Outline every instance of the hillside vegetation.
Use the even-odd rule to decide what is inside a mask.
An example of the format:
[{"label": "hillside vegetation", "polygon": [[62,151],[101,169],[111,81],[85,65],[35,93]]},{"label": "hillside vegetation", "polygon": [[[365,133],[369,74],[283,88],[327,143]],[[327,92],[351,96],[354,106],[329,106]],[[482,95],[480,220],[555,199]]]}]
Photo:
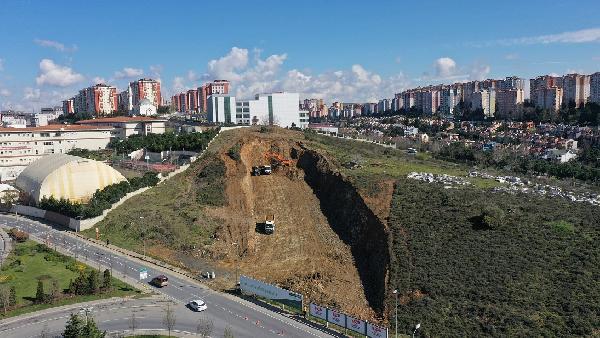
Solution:
[{"label": "hillside vegetation", "polygon": [[[363,195],[385,199],[383,195],[390,194],[390,208],[379,216],[386,219],[392,240],[392,253],[387,289],[387,316],[389,324],[393,325],[395,300],[391,291],[400,290],[398,318],[400,332],[410,333],[416,323],[422,323],[421,334],[425,336],[552,336],[598,335],[600,327],[600,249],[597,244],[600,237],[600,208],[559,198],[548,198],[492,192],[489,187],[499,183],[486,180],[470,179],[474,186],[446,189],[442,184],[431,184],[405,179],[410,170],[463,176],[471,169],[467,166],[419,156],[410,156],[399,151],[367,143],[326,137],[308,133],[307,137],[314,147],[324,150],[339,162],[341,171],[350,177]],[[383,189],[382,183],[391,181],[395,188],[390,191]],[[352,170],[343,165],[351,161],[360,165]]]}]

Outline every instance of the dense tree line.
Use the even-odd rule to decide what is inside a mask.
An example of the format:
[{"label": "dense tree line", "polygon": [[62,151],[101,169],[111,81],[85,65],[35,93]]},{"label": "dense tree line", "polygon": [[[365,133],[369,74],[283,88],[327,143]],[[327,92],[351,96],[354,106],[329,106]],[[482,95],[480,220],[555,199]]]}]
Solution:
[{"label": "dense tree line", "polygon": [[600,238],[600,210],[581,203],[575,203],[560,199],[498,193],[470,187],[444,189],[443,185],[423,183],[402,179],[397,182],[391,206],[389,225],[392,236],[392,258],[389,276],[388,295],[388,315],[393,324],[395,303],[391,290],[399,289],[398,324],[401,333],[410,333],[416,323],[422,323],[421,336],[441,337],[478,336],[593,336],[600,325],[600,289],[596,286],[600,273],[600,249],[596,243]]},{"label": "dense tree line", "polygon": [[40,208],[47,210],[56,212],[69,217],[85,219],[96,217],[101,215],[104,210],[108,209],[115,203],[125,196],[127,193],[132,192],[144,187],[155,186],[160,181],[156,173],[148,172],[141,177],[135,177],[129,180],[110,185],[101,190],[97,190],[88,203],[72,202],[65,198],[57,199],[52,196],[48,197],[44,196],[39,203]]},{"label": "dense tree line", "polygon": [[119,153],[129,153],[136,150],[144,148],[152,152],[159,152],[169,150],[177,151],[178,150],[186,150],[199,152],[207,147],[209,141],[215,136],[218,131],[217,129],[211,129],[201,133],[186,133],[182,134],[168,133],[161,134],[133,135],[125,140],[114,139],[109,143],[109,148],[115,149]]}]

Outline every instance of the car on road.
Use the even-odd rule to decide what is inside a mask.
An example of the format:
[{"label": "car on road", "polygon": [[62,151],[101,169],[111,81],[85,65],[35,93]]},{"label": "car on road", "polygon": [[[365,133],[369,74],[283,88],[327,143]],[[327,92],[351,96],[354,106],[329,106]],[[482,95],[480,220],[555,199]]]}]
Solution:
[{"label": "car on road", "polygon": [[207,306],[205,302],[203,300],[199,300],[193,300],[188,303],[189,307],[193,310],[199,312],[206,310],[207,310]]},{"label": "car on road", "polygon": [[163,275],[160,275],[155,277],[151,280],[150,284],[155,286],[158,287],[164,287],[168,285],[168,277],[167,277]]}]

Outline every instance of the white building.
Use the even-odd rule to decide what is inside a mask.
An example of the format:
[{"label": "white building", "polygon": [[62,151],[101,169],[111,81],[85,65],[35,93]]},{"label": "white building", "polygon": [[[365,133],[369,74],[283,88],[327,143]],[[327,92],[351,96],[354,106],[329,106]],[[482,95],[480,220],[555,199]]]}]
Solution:
[{"label": "white building", "polygon": [[150,100],[146,99],[142,99],[134,108],[132,111],[133,116],[134,115],[143,116],[153,116],[157,114],[157,108]]},{"label": "white building", "polygon": [[18,175],[27,165],[48,154],[64,154],[74,148],[93,150],[105,149],[110,141],[112,127],[73,125],[50,125],[41,127],[19,128],[0,128],[0,177],[2,181],[15,179]]},{"label": "white building", "polygon": [[207,118],[208,122],[214,123],[237,124],[250,124],[249,115],[247,119],[238,118],[237,115],[233,116],[236,106],[236,101],[235,97],[224,94],[215,94],[209,96],[207,100]]},{"label": "white building", "polygon": [[110,128],[111,130],[111,137],[121,139],[125,139],[132,135],[164,134],[165,130],[165,124],[167,120],[142,116],[127,117],[121,116],[122,117],[103,118],[79,121],[76,123],[82,126],[90,126]]},{"label": "white building", "polygon": [[257,94],[254,100],[235,101],[235,124],[270,125],[276,125],[282,127],[292,127],[307,128],[309,121],[309,112],[299,110],[299,93],[287,93],[281,92],[279,93]]}]

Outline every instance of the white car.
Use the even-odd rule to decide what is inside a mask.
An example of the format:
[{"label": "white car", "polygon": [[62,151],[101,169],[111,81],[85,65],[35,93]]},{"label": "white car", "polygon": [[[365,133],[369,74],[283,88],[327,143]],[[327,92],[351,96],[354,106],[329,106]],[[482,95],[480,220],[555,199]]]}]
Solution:
[{"label": "white car", "polygon": [[189,302],[189,307],[195,311],[200,312],[206,310],[207,310],[207,306],[205,302],[201,300],[193,300]]}]

